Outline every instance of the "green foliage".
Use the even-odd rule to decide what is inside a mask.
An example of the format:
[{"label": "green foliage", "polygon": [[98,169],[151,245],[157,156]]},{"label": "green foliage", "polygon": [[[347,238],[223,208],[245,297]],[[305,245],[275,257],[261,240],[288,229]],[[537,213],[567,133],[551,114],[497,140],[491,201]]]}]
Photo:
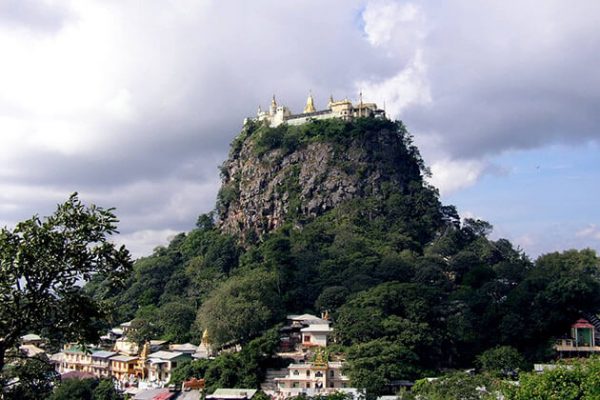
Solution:
[{"label": "green foliage", "polygon": [[373,396],[384,391],[386,387],[391,381],[403,379],[413,379],[419,376],[423,372],[419,366],[419,356],[409,348],[398,342],[380,339],[376,339],[367,343],[354,346],[349,349],[347,356],[347,363],[345,367],[346,372],[355,386],[361,388],[365,388],[369,396]]},{"label": "green foliage", "polygon": [[93,400],[122,400],[123,398],[120,392],[115,388],[114,384],[111,380],[105,379],[99,382],[98,386],[94,389],[93,396]]},{"label": "green foliage", "polygon": [[55,390],[49,399],[52,400],[94,400],[94,389],[98,386],[98,381],[95,379],[69,379],[62,382]]},{"label": "green foliage", "polygon": [[496,400],[502,385],[498,382],[486,375],[472,375],[461,372],[456,372],[431,380],[424,379],[416,382],[413,388],[414,397],[423,400]]},{"label": "green foliage", "polygon": [[282,316],[281,304],[276,287],[276,277],[271,273],[264,271],[255,271],[251,274],[233,277],[217,288],[203,304],[198,313],[198,323],[203,330],[208,329],[214,344],[218,346],[231,341],[246,341],[258,335],[269,327]]},{"label": "green foliage", "polygon": [[18,378],[18,383],[9,384],[4,387],[3,399],[10,400],[35,400],[48,397],[52,391],[53,385],[58,381],[59,377],[45,354],[29,358],[9,358],[11,364],[5,368],[4,377],[8,383]]},{"label": "green foliage", "polygon": [[196,360],[180,364],[172,373],[171,383],[180,383],[193,377],[206,379],[206,389],[210,394],[217,388],[260,388],[260,383],[264,380],[266,368],[270,366],[271,359],[277,348],[279,337],[278,329],[274,328],[268,331],[263,335],[248,342],[239,353],[223,353],[212,360]]},{"label": "green foliage", "polygon": [[20,336],[32,331],[42,333],[52,341],[97,341],[99,336],[99,330],[106,315],[103,311],[102,294],[93,300],[81,287],[81,281],[89,281],[96,273],[105,276],[106,287],[113,287],[121,283],[131,268],[129,253],[124,247],[117,248],[108,238],[116,232],[117,219],[112,210],[93,206],[85,207],[74,193],[66,202],[58,206],[53,215],[42,219],[36,216],[17,224],[13,231],[5,227],[0,230],[0,328],[0,375],[3,369],[6,351],[17,345]]},{"label": "green foliage", "polygon": [[351,400],[354,398],[350,394],[342,392],[335,392],[325,395],[319,395],[311,396],[299,395],[295,397],[290,397],[289,400]]},{"label": "green foliage", "polygon": [[[101,380],[91,379],[68,379],[60,383],[49,398],[51,400],[123,400],[123,395],[117,390],[116,390],[112,381],[105,379]],[[38,396],[36,399],[43,398]]]},{"label": "green foliage", "polygon": [[495,376],[502,377],[515,376],[527,367],[524,357],[515,349],[509,346],[499,346],[492,349],[487,350],[477,357],[476,363],[481,370],[489,373]]},{"label": "green foliage", "polygon": [[144,343],[156,338],[160,336],[160,328],[152,321],[145,319],[141,318],[137,318],[132,320],[131,327],[131,333],[128,334],[128,339],[138,344],[138,346],[142,346]]},{"label": "green foliage", "polygon": [[[338,170],[360,177],[377,170],[381,178],[381,185],[316,217],[302,217],[301,208],[300,165],[290,165],[276,195],[288,195],[291,219],[279,229],[240,247],[236,239],[217,230],[211,213],[198,218],[196,230],[176,236],[167,247],[158,247],[151,256],[138,260],[124,291],[111,290],[101,275],[94,278],[88,292],[99,298],[109,296],[114,308],[114,323],[137,317],[153,323],[159,330],[157,335],[177,341],[199,340],[199,333],[206,327],[217,346],[233,341],[245,344],[243,352],[180,365],[174,381],[192,376],[205,377],[211,387],[257,386],[269,358],[270,350],[254,350],[253,340],[289,314],[329,310],[336,324],[337,348],[346,355],[348,373],[356,384],[369,388],[369,397],[387,392],[391,381],[418,377],[441,370],[473,367],[476,359],[484,375],[453,374],[430,383],[420,383],[422,398],[482,398],[488,395],[474,390],[483,383],[491,392],[500,377],[523,368],[522,361],[542,361],[551,355],[551,339],[564,333],[581,312],[594,312],[600,308],[600,280],[598,256],[591,250],[547,254],[534,262],[506,239],[490,240],[491,225],[485,221],[468,219],[461,222],[455,207],[442,205],[437,190],[423,182],[428,170],[401,122],[359,118],[351,123],[333,119],[312,122],[299,126],[282,125],[272,129],[260,123],[249,123],[232,145],[232,155],[247,157],[250,150],[264,162],[276,163],[282,156],[315,142],[327,142],[336,154],[333,162]],[[220,206],[237,201],[239,177],[227,176],[227,168],[221,170],[226,183],[219,196]],[[369,163],[357,163],[345,155],[350,145],[365,151]],[[399,139],[393,146],[381,138],[391,135]],[[196,315],[195,325],[190,317]]]}]

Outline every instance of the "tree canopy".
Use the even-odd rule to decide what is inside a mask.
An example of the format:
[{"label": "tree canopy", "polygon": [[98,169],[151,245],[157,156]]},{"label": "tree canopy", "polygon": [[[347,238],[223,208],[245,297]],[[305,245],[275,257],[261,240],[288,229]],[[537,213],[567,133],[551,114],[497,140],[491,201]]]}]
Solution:
[{"label": "tree canopy", "polygon": [[117,232],[117,220],[112,209],[83,205],[75,193],[64,203],[59,205],[54,214],[45,218],[33,217],[16,225],[14,229],[0,228],[0,377],[5,384],[4,367],[10,350],[14,349],[22,335],[35,331],[54,342],[79,341],[97,341],[105,315],[101,294],[94,299],[84,291],[83,284],[95,275],[101,275],[108,287],[114,287],[122,283],[132,268],[129,253],[123,246],[118,247],[109,238]]}]

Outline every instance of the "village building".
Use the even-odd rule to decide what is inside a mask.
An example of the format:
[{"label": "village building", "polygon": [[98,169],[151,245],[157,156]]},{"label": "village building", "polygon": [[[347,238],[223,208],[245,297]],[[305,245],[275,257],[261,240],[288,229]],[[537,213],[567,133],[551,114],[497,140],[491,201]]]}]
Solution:
[{"label": "village building", "polygon": [[313,347],[317,346],[322,347],[326,347],[328,344],[328,339],[331,334],[333,330],[329,324],[323,324],[320,323],[316,324],[310,324],[306,327],[301,329],[302,341],[302,347]]},{"label": "village building", "polygon": [[135,369],[138,363],[138,356],[121,355],[117,355],[110,358],[110,368],[112,377],[119,381],[124,381],[129,380],[135,376]]},{"label": "village building", "polygon": [[287,315],[287,324],[280,329],[281,336],[280,341],[280,348],[282,353],[287,353],[305,350],[314,347],[326,347],[329,342],[329,338],[334,330],[331,327],[331,322],[327,313],[324,313],[321,318],[311,314],[291,315]]},{"label": "village building", "polygon": [[192,355],[196,353],[199,347],[190,343],[187,343],[183,344],[170,344],[168,347],[169,351],[178,352],[186,354]]},{"label": "village building", "polygon": [[587,318],[581,318],[571,325],[570,332],[566,335],[555,342],[554,348],[560,358],[567,358],[585,356],[595,353],[600,353],[600,319],[593,315],[588,315]]},{"label": "village building", "polygon": [[45,350],[33,344],[24,344],[19,347],[19,351],[24,355],[28,357],[34,357],[38,355],[45,354]]},{"label": "village building", "polygon": [[220,388],[216,389],[214,393],[206,396],[206,400],[248,400],[252,399],[257,392],[257,389],[244,389],[238,388],[224,389]]},{"label": "village building", "polygon": [[102,378],[107,378],[111,376],[111,363],[110,358],[118,354],[114,352],[101,350],[95,352],[91,354],[91,372],[95,377]]},{"label": "village building", "polygon": [[58,372],[62,374],[63,373],[72,371],[76,371],[92,373],[92,354],[97,351],[102,350],[97,348],[86,347],[76,344],[68,344],[63,347],[63,354],[62,361],[59,365]]},{"label": "village building", "polygon": [[285,377],[275,378],[276,388],[276,394],[280,397],[292,397],[304,394],[312,396],[319,394],[328,394],[349,389],[350,379],[342,373],[342,361],[331,362],[326,360],[322,350],[318,350],[315,354],[315,359],[311,362],[290,364],[287,369],[288,373]]},{"label": "village building", "polygon": [[114,345],[113,350],[118,353],[128,355],[130,356],[137,355],[139,351],[139,347],[137,343],[131,341],[125,336],[116,340]]},{"label": "village building", "polygon": [[363,102],[361,92],[359,102],[355,103],[347,99],[339,100],[335,101],[331,95],[326,109],[320,110],[316,109],[312,94],[309,95],[302,114],[295,114],[286,106],[278,105],[274,95],[269,108],[266,112],[259,106],[256,117],[252,118],[253,121],[264,121],[271,127],[276,127],[284,123],[291,125],[300,125],[313,120],[318,120],[336,118],[344,120],[351,120],[356,118],[365,117],[385,118],[385,111],[378,108],[376,104]]},{"label": "village building", "polygon": [[45,345],[45,341],[43,338],[36,334],[27,334],[22,336],[21,335],[20,340],[22,345],[31,345],[39,347],[43,347]]},{"label": "village building", "polygon": [[164,351],[159,351],[148,355],[148,379],[153,382],[168,382],[170,379],[172,371],[180,364],[184,361],[192,359],[190,355],[178,352]]}]

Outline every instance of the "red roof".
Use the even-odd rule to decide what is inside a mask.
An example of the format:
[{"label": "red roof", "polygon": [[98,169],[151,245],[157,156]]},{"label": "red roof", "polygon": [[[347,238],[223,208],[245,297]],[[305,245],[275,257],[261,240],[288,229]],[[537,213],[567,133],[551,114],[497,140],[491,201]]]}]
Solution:
[{"label": "red roof", "polygon": [[573,328],[593,328],[595,327],[591,324],[586,319],[580,318],[582,319],[577,320],[575,324],[572,325]]}]

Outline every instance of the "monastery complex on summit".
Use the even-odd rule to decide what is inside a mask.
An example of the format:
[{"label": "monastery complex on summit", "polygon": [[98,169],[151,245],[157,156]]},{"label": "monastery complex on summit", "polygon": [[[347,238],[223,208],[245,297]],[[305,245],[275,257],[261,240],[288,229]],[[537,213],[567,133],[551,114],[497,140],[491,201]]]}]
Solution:
[{"label": "monastery complex on summit", "polygon": [[293,114],[289,108],[283,105],[278,105],[274,95],[268,111],[263,111],[259,105],[257,116],[251,119],[254,121],[267,121],[270,127],[276,127],[284,123],[291,125],[300,125],[312,120],[317,120],[335,118],[339,118],[345,120],[350,120],[361,117],[368,117],[385,118],[385,111],[377,108],[377,104],[363,102],[361,92],[359,103],[353,104],[350,100],[346,99],[335,101],[331,95],[326,109],[322,110],[316,110],[312,93],[308,98],[302,114]]}]

